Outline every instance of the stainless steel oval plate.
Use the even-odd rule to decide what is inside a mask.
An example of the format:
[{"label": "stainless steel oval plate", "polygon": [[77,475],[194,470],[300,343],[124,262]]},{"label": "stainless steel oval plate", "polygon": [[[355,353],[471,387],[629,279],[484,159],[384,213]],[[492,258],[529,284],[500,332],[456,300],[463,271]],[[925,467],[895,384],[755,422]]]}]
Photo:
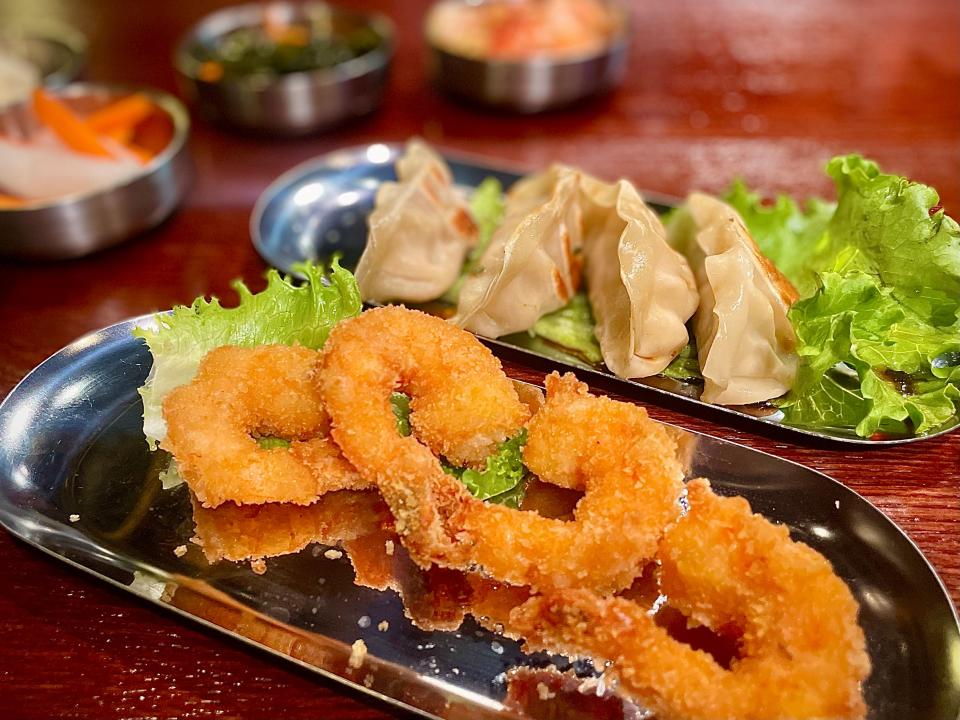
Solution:
[{"label": "stainless steel oval plate", "polygon": [[[298,165],[277,179],[260,196],[252,214],[250,229],[255,248],[268,263],[288,273],[298,261],[327,259],[335,253],[343,254],[342,265],[354,269],[365,247],[367,234],[366,218],[373,208],[375,194],[381,182],[395,179],[394,165],[402,149],[398,145],[375,144],[336,151]],[[496,339],[480,338],[498,353],[515,352],[544,369],[574,369],[591,382],[633,397],[724,422],[787,435],[798,434],[837,442],[873,446],[912,442],[941,435],[960,426],[960,416],[951,424],[927,435],[869,439],[857,436],[852,430],[796,428],[779,422],[780,413],[763,415],[746,413],[744,409],[703,403],[676,381],[658,377],[636,380],[618,378],[602,366],[591,366],[561,352],[552,350],[524,332]],[[457,185],[474,189],[485,177],[494,176],[507,188],[523,173],[465,156],[445,155]],[[657,212],[664,213],[676,204],[676,199],[645,192],[644,197]]]},{"label": "stainless steel oval plate", "polygon": [[[11,533],[42,550],[134,594],[394,704],[435,717],[514,717],[504,706],[503,672],[519,663],[544,664],[547,656],[522,656],[516,644],[467,623],[457,633],[421,632],[407,621],[397,595],[355,587],[347,559],[332,560],[310,549],[271,561],[266,575],[255,575],[247,566],[224,563],[211,567],[189,540],[193,532],[189,497],[183,485],[165,489],[157,471],[166,465],[163,452],[149,452],[141,430],[142,407],[137,391],[152,365],[146,346],[130,334],[138,320],[131,320],[81,338],[40,365],[0,404],[0,521]],[[960,707],[960,627],[943,585],[918,549],[895,525],[865,499],[822,474],[781,459],[705,435],[686,433],[690,476],[708,476],[719,493],[744,495],[758,512],[789,526],[793,535],[825,555],[852,589],[861,607],[861,620],[874,669],[864,689],[872,720],[920,717],[930,720],[956,720]],[[360,671],[348,667],[351,644],[361,637],[370,651]],[[173,550],[183,544],[191,549],[180,558]],[[382,619],[390,623],[385,633],[376,627]]]}]

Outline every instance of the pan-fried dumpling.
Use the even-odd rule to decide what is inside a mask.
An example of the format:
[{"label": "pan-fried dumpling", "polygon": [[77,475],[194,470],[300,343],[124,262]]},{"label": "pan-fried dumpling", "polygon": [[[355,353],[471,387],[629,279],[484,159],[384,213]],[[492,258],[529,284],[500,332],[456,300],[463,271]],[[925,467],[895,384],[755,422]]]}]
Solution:
[{"label": "pan-fried dumpling", "polygon": [[585,275],[588,294],[596,324],[595,332],[606,366],[622,378],[642,378],[661,372],[689,341],[686,323],[696,310],[699,298],[693,274],[685,259],[668,244],[666,231],[657,214],[646,205],[632,184],[624,180],[610,184],[586,176],[582,179]]},{"label": "pan-fried dumpling", "polygon": [[495,233],[481,259],[478,271],[465,279],[460,293],[457,312],[452,322],[485,337],[496,337],[530,329],[541,316],[565,306],[577,289],[580,281],[581,210],[579,200],[579,173],[569,168],[556,165],[546,172],[525,178],[517,183],[507,195],[503,223]]},{"label": "pan-fried dumpling", "polygon": [[425,302],[441,296],[456,280],[467,252],[476,241],[477,231],[466,205],[453,186],[451,173],[444,160],[421,141],[412,140],[397,163],[398,182],[384,182],[378,190],[374,209],[369,218],[369,232],[366,246],[355,273],[363,300]]},{"label": "pan-fried dumpling", "polygon": [[765,401],[782,395],[791,388],[797,371],[796,336],[786,313],[798,297],[797,291],[761,252],[736,211],[718,199],[701,193],[692,193],[670,225],[670,242],[685,253],[694,271],[700,296],[700,305],[694,321],[699,360],[705,384],[701,399],[714,404],[741,405]]}]

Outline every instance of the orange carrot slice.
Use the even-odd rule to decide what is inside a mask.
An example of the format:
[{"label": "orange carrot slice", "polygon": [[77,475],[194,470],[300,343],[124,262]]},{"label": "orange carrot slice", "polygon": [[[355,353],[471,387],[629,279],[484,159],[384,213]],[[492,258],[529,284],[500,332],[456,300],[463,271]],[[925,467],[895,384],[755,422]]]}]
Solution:
[{"label": "orange carrot slice", "polygon": [[165,113],[155,113],[137,126],[130,143],[135,145],[155,155],[161,153],[168,146],[174,135],[174,125],[170,116]]},{"label": "orange carrot slice", "polygon": [[0,209],[10,209],[22,207],[27,204],[26,201],[18,197],[8,195],[0,194]]},{"label": "orange carrot slice", "polygon": [[125,145],[131,142],[135,132],[135,127],[131,126],[122,126],[120,127],[111,128],[99,133],[102,137],[107,137],[121,144]]},{"label": "orange carrot slice", "polygon": [[112,103],[86,116],[85,121],[88,127],[96,133],[101,134],[109,134],[133,128],[157,109],[154,103],[145,95],[141,93],[135,93]]},{"label": "orange carrot slice", "polygon": [[151,151],[131,142],[125,144],[124,147],[133,154],[142,165],[147,165],[156,156]]},{"label": "orange carrot slice", "polygon": [[224,71],[222,64],[215,61],[206,61],[201,64],[198,73],[198,78],[204,82],[214,83],[218,81],[223,77]]},{"label": "orange carrot slice", "polygon": [[112,154],[106,149],[94,131],[86,125],[82,119],[77,115],[65,104],[42,89],[37,87],[33,94],[33,103],[34,111],[39,121],[50,128],[67,146],[79,152],[102,157],[113,158]]}]

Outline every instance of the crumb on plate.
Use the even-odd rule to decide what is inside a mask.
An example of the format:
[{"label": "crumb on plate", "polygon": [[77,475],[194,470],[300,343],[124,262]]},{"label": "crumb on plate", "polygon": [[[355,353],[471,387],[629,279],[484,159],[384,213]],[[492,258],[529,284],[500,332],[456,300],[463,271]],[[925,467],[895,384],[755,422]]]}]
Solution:
[{"label": "crumb on plate", "polygon": [[552,691],[549,688],[545,683],[539,682],[536,686],[537,694],[541,700],[545,700],[550,699],[556,697],[556,694]]},{"label": "crumb on plate", "polygon": [[362,639],[357,639],[352,645],[350,655],[348,661],[348,666],[355,669],[359,668],[364,662],[367,652],[367,647]]}]

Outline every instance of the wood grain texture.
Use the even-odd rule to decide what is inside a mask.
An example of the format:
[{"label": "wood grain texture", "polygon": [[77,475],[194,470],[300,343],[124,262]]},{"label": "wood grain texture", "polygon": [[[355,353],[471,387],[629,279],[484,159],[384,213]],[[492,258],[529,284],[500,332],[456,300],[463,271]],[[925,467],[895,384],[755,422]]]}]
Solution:
[{"label": "wood grain texture", "polygon": [[[210,293],[230,299],[229,281],[236,276],[259,288],[264,267],[250,246],[246,225],[253,200],[276,175],[299,161],[341,146],[422,135],[432,142],[533,168],[561,159],[606,176],[627,176],[646,189],[679,195],[697,186],[714,191],[739,174],[765,192],[827,193],[823,164],[834,153],[857,150],[939,189],[948,213],[960,213],[960,5],[936,0],[853,2],[814,0],[785,4],[746,0],[634,3],[635,38],[626,84],[611,97],[545,117],[515,118],[464,109],[436,95],[425,83],[420,27],[426,2],[367,0],[352,5],[387,12],[398,25],[399,41],[387,99],[380,113],[325,135],[298,141],[280,141],[223,132],[197,121],[191,144],[199,176],[182,210],[161,227],[123,246],[80,261],[48,264],[0,263],[0,393],[4,394],[39,361],[88,330]],[[0,533],[5,572],[0,602],[0,717],[7,718],[351,718],[393,717],[388,710],[114,592]],[[911,536],[939,572],[955,601],[960,600],[960,433],[908,447],[860,451],[775,438],[652,407],[653,416],[768,451],[826,472],[869,498]],[[0,7],[0,25],[29,15],[57,16],[80,28],[91,38],[88,79],[146,83],[174,90],[169,51],[179,33],[219,2],[177,0],[149,3],[116,3],[105,0],[54,0],[42,3],[9,0]],[[535,381],[540,375],[511,362],[510,374]]]}]

